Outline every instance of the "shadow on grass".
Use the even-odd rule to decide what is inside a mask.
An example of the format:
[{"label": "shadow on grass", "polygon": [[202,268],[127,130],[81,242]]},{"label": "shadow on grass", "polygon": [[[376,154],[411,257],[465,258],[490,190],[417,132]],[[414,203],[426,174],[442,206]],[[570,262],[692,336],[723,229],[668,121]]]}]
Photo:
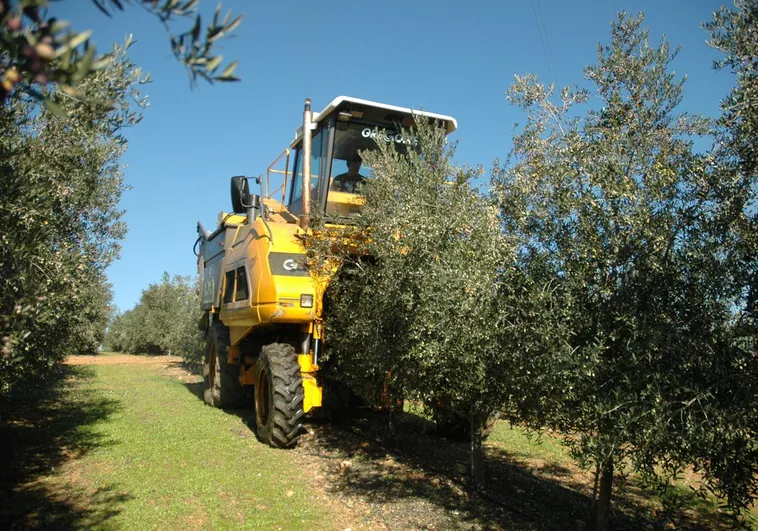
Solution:
[{"label": "shadow on grass", "polygon": [[72,529],[99,525],[118,513],[118,505],[128,498],[111,487],[95,487],[88,485],[76,474],[64,474],[79,458],[96,448],[109,444],[101,435],[92,429],[93,424],[106,419],[119,409],[118,402],[106,398],[86,384],[93,376],[92,367],[64,365],[56,378],[50,380],[44,387],[13,395],[0,402],[0,438],[3,450],[0,455],[0,519],[5,529],[38,528]]},{"label": "shadow on grass", "polygon": [[188,391],[195,396],[198,400],[203,401],[204,384],[201,380],[201,382],[196,382],[188,383],[186,382],[183,384]]},{"label": "shadow on grass", "polygon": [[[329,490],[363,498],[374,507],[383,506],[392,514],[401,506],[412,506],[414,510],[402,515],[402,526],[413,527],[495,529],[580,529],[586,527],[592,499],[570,488],[570,482],[542,479],[524,466],[498,457],[486,456],[486,468],[489,473],[486,488],[476,489],[468,482],[469,458],[467,445],[438,438],[433,435],[434,425],[428,422],[420,432],[423,423],[402,413],[393,436],[381,427],[386,418],[371,414],[350,420],[351,428],[366,436],[349,437],[337,426],[323,425],[313,431],[316,446],[339,452],[340,458],[350,460],[349,470],[339,470],[339,463],[331,475]],[[615,522],[615,529],[640,529],[647,522]],[[365,440],[373,443],[366,446]]]},{"label": "shadow on grass", "polygon": [[[239,408],[224,408],[223,411],[228,414],[239,418],[241,422],[245,425],[251,436],[259,440],[256,428],[255,412],[252,392],[251,388],[246,388],[248,391],[248,396],[244,399],[249,405]],[[204,401],[204,383],[202,382],[184,382],[183,385],[197,399],[202,402]]]},{"label": "shadow on grass", "polygon": [[[351,430],[364,436],[349,436],[337,426],[313,426],[313,441],[315,449],[328,449],[339,454],[329,478],[329,490],[362,498],[374,508],[385,505],[394,513],[399,503],[412,505],[413,509],[402,516],[401,523],[390,527],[430,527],[439,528],[526,529],[553,530],[593,528],[591,496],[585,483],[566,466],[550,463],[535,467],[525,464],[522,459],[501,449],[488,447],[484,455],[485,488],[474,488],[468,480],[469,460],[468,444],[453,442],[435,437],[433,424],[412,414],[400,414],[394,435],[389,433],[386,414],[367,413],[350,419]],[[660,529],[712,529],[729,527],[728,521],[713,514],[698,514],[694,518],[685,514],[670,515],[665,519],[656,517],[654,498],[635,485],[627,484],[625,492],[614,495],[613,528],[619,530]],[[441,515],[456,515],[454,520],[439,520]],[[349,460],[350,468],[341,468],[341,460]],[[424,511],[430,505],[438,507],[436,511]]]},{"label": "shadow on grass", "polygon": [[[534,467],[525,463],[523,454],[488,445],[485,453],[486,487],[474,488],[468,480],[469,460],[468,444],[437,438],[433,423],[417,415],[406,413],[396,415],[395,434],[390,434],[387,415],[360,409],[358,413],[337,422],[310,420],[307,424],[310,433],[302,438],[299,444],[300,450],[323,459],[326,472],[325,488],[333,495],[344,499],[348,506],[358,499],[370,506],[371,514],[363,524],[370,526],[378,522],[390,529],[423,528],[514,529],[556,530],[593,528],[592,513],[593,502],[584,479],[562,463],[546,462]],[[705,529],[728,528],[728,522],[714,514],[695,511],[695,518],[684,514],[668,515],[668,519],[657,518],[653,510],[652,495],[627,481],[624,494],[614,494],[613,528],[618,530],[661,529]],[[251,408],[225,410],[229,414],[238,416],[255,435],[255,413]],[[203,400],[203,383],[183,384],[199,400]]]}]

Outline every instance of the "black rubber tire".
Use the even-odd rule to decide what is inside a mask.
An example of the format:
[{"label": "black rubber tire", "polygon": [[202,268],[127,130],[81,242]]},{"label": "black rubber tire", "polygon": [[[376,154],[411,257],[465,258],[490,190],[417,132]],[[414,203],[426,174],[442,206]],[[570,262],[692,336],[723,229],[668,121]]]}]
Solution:
[{"label": "black rubber tire", "polygon": [[304,393],[301,374],[294,347],[287,344],[273,343],[263,347],[256,366],[255,387],[256,432],[259,439],[273,448],[291,448],[295,446],[298,438],[304,430],[300,421],[304,415],[303,404]]},{"label": "black rubber tire", "polygon": [[219,408],[235,408],[243,406],[245,395],[239,381],[239,367],[228,363],[228,352],[230,345],[229,329],[219,321],[215,321],[209,326],[203,375],[204,375],[204,403]]}]

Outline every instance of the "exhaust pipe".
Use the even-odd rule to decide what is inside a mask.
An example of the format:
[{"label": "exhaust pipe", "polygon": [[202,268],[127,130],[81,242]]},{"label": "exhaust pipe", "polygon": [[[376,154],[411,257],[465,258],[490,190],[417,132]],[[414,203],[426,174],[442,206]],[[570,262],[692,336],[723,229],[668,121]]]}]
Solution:
[{"label": "exhaust pipe", "polygon": [[205,229],[203,225],[199,220],[197,223],[197,231],[200,236],[207,240],[210,239],[210,232]]},{"label": "exhaust pipe", "polygon": [[306,229],[310,226],[311,196],[311,169],[312,147],[312,121],[311,100],[306,98],[303,119],[303,166],[302,197],[300,225],[302,229]]}]

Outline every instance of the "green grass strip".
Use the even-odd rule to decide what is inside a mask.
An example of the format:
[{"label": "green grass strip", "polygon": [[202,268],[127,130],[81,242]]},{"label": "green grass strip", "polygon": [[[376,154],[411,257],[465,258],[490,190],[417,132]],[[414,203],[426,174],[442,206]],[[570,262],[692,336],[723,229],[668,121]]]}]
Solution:
[{"label": "green grass strip", "polygon": [[316,500],[317,494],[308,486],[309,474],[299,468],[293,453],[269,448],[256,440],[252,432],[238,416],[206,406],[193,392],[198,384],[186,384],[155,372],[155,368],[145,365],[96,365],[77,371],[79,377],[68,385],[60,400],[98,413],[79,417],[89,419],[73,428],[75,435],[66,438],[82,444],[69,444],[73,459],[63,460],[59,468],[37,476],[37,489],[43,489],[48,499],[58,499],[58,505],[68,507],[68,514],[26,516],[26,524],[71,524],[77,527],[112,529],[158,529],[319,528],[328,527],[328,516]]}]

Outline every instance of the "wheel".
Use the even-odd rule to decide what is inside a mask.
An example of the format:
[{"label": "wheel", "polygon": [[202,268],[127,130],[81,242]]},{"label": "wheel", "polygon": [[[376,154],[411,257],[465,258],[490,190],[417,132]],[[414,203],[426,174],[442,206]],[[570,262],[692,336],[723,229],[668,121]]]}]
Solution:
[{"label": "wheel", "polygon": [[204,378],[204,400],[206,404],[220,408],[232,408],[241,406],[244,399],[244,393],[239,381],[238,371],[237,367],[228,363],[228,352],[230,344],[229,331],[220,321],[214,321],[209,328],[204,368],[203,372]]},{"label": "wheel", "polygon": [[303,415],[303,400],[304,394],[300,369],[294,349],[291,345],[274,343],[263,347],[256,366],[255,385],[255,400],[257,435],[261,441],[275,448],[290,448],[295,446],[298,437],[304,430],[300,421]]}]

